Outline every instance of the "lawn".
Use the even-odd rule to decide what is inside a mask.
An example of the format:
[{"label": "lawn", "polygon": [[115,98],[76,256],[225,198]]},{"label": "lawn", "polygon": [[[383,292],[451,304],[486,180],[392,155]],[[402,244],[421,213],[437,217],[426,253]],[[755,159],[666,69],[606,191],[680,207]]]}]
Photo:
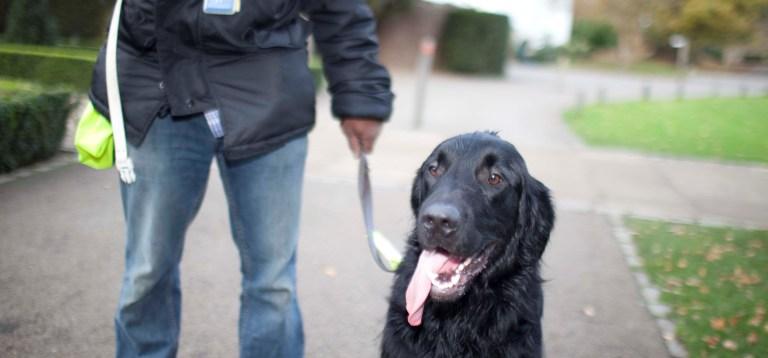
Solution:
[{"label": "lawn", "polygon": [[625,66],[615,62],[585,61],[581,60],[573,61],[573,67],[583,69],[607,71],[619,71],[647,75],[670,76],[678,76],[683,73],[672,63],[653,61],[645,61],[632,63]]},{"label": "lawn", "polygon": [[759,98],[728,98],[657,102],[638,102],[589,106],[581,110],[573,109],[566,112],[565,117],[571,128],[590,145],[627,148],[656,153],[738,161],[768,162],[768,96]]},{"label": "lawn", "polygon": [[4,98],[15,93],[32,91],[40,89],[39,86],[29,82],[9,79],[4,78],[0,77],[0,98]]},{"label": "lawn", "polygon": [[651,281],[662,290],[661,300],[672,308],[670,316],[677,324],[677,337],[687,347],[690,357],[768,357],[768,322],[765,317],[768,306],[768,282],[764,276],[768,273],[768,231],[708,227],[629,219],[626,224],[635,232],[635,242]]},{"label": "lawn", "polygon": [[95,61],[98,53],[98,49],[67,47],[43,46],[4,43],[0,43],[0,53],[32,55],[60,58],[74,59],[91,61]]}]

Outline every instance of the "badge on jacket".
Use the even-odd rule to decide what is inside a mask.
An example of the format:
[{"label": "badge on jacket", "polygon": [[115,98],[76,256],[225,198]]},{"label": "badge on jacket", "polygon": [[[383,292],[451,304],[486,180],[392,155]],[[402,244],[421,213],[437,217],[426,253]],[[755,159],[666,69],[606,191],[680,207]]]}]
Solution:
[{"label": "badge on jacket", "polygon": [[203,5],[203,12],[207,14],[218,15],[232,15],[240,11],[241,0],[204,0]]}]

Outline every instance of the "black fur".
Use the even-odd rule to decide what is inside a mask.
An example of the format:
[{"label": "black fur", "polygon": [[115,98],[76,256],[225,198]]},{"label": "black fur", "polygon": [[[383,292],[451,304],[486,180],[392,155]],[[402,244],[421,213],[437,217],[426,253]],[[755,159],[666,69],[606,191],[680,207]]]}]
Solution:
[{"label": "black fur", "polygon": [[[464,357],[540,357],[542,353],[542,333],[541,322],[543,303],[539,263],[554,222],[554,213],[548,189],[529,174],[524,161],[513,145],[501,139],[493,133],[471,133],[449,139],[439,145],[419,169],[413,184],[411,203],[417,225],[408,240],[408,248],[403,262],[396,273],[382,339],[382,358]],[[450,302],[427,299],[422,324],[415,327],[408,325],[405,304],[405,291],[416,267],[419,255],[424,247],[431,250],[436,247],[468,257],[487,247],[493,247],[486,268],[471,282],[462,296]],[[462,218],[457,234],[448,239],[431,240],[420,226],[419,215],[425,204],[436,200],[454,203],[460,207]],[[488,185],[488,170],[499,172],[504,180],[503,185]]]}]

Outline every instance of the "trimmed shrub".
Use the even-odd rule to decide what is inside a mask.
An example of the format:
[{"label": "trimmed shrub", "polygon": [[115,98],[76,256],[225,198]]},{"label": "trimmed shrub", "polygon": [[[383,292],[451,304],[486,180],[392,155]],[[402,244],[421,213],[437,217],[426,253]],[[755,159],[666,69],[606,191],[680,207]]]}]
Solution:
[{"label": "trimmed shrub", "polygon": [[93,0],[80,0],[76,1],[66,0],[50,1],[50,12],[57,22],[57,27],[61,38],[69,43],[86,43],[94,45],[100,44],[106,36],[109,26],[109,21],[115,1]]},{"label": "trimmed shrub", "polygon": [[618,36],[614,27],[610,23],[596,20],[577,20],[574,24],[572,29],[571,42],[574,46],[584,48],[583,55],[588,55],[595,51],[616,47],[618,43]]},{"label": "trimmed shrub", "polygon": [[50,15],[49,0],[37,0],[33,1],[23,0],[12,0],[8,11],[7,26],[5,34],[5,40],[11,42],[37,44],[50,44],[55,42],[57,32],[54,18]]},{"label": "trimmed shrub", "polygon": [[40,83],[45,85],[64,86],[70,87],[80,92],[85,92],[89,89],[93,70],[94,62],[87,60],[52,57],[26,54],[0,53],[0,76],[10,78],[20,79]]},{"label": "trimmed shrub", "polygon": [[67,118],[73,106],[71,95],[68,91],[60,90],[52,90],[39,92],[21,92],[0,97],[0,173],[8,172],[18,167],[51,157],[59,150],[66,128]]},{"label": "trimmed shrub", "polygon": [[446,17],[439,43],[439,63],[448,70],[457,72],[483,74],[503,74],[507,58],[511,30],[509,20],[507,16],[464,9],[457,9],[450,12]]},{"label": "trimmed shrub", "polygon": [[556,62],[560,55],[564,50],[560,48],[549,45],[545,45],[544,47],[536,51],[529,59],[535,62],[547,63]]}]

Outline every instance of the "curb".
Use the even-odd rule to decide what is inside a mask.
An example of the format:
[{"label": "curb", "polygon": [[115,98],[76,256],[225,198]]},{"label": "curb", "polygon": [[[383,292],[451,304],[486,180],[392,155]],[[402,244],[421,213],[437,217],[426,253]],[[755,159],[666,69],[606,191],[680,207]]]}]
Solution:
[{"label": "curb", "polygon": [[613,236],[620,246],[624,257],[629,267],[632,272],[636,282],[642,293],[642,297],[649,312],[655,319],[662,338],[670,355],[675,358],[684,358],[688,357],[688,352],[684,347],[677,339],[675,334],[676,330],[676,326],[674,322],[668,318],[668,314],[672,311],[670,307],[660,302],[661,290],[650,282],[650,280],[643,270],[643,264],[642,259],[638,256],[636,247],[632,239],[633,233],[624,224],[622,216],[615,214],[609,216],[609,220],[613,229]]},{"label": "curb", "polygon": [[26,178],[36,174],[48,172],[77,162],[77,156],[69,151],[61,150],[51,158],[31,165],[20,168],[5,174],[0,174],[0,185],[10,183],[20,179]]}]

